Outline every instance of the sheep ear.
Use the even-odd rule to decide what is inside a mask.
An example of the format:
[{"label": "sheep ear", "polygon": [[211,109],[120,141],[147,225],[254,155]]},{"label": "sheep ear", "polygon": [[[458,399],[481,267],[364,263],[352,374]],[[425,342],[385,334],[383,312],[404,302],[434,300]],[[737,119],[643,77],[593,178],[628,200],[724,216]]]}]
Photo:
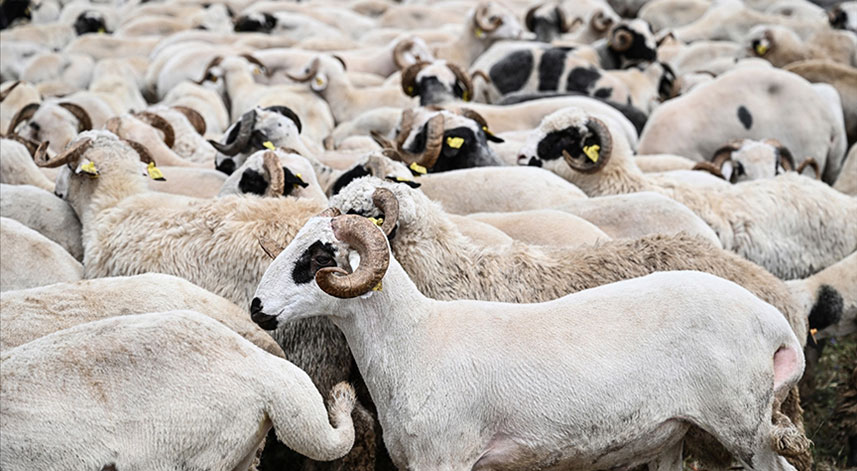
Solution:
[{"label": "sheep ear", "polygon": [[299,173],[296,174],[292,172],[286,167],[282,167],[284,174],[284,183],[287,185],[294,185],[295,187],[300,186],[298,187],[306,188],[309,184],[304,180],[303,176]]},{"label": "sheep ear", "polygon": [[79,160],[79,161],[77,166],[73,172],[78,175],[82,173],[88,174],[93,177],[96,177],[100,174],[94,163],[87,159],[83,158]]}]

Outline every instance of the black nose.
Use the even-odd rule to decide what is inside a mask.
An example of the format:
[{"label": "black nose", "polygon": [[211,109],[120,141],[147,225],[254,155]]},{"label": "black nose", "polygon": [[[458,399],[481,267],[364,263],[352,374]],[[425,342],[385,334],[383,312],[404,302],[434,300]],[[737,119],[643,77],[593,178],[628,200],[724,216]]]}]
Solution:
[{"label": "black nose", "polygon": [[235,170],[235,163],[233,159],[227,158],[222,161],[219,165],[217,165],[216,169],[230,176]]},{"label": "black nose", "polygon": [[277,321],[276,316],[271,316],[264,313],[262,303],[260,299],[257,297],[252,300],[250,308],[251,315],[251,319],[264,330],[275,330],[277,326]]},{"label": "black nose", "polygon": [[527,165],[529,166],[542,167],[542,163],[541,160],[534,157],[532,158],[531,158]]}]

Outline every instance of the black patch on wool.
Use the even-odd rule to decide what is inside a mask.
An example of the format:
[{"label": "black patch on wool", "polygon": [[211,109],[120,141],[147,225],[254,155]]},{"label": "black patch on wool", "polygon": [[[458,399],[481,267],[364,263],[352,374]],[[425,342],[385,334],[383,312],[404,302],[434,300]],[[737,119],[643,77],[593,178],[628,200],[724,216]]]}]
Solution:
[{"label": "black patch on wool", "polygon": [[752,126],[753,119],[751,114],[745,106],[742,105],[737,108],[737,116],[740,121],[745,128],[749,130]]},{"label": "black patch on wool", "polygon": [[538,91],[553,91],[558,89],[560,77],[564,69],[565,61],[569,48],[550,48],[542,54],[539,66],[538,75],[539,80]]},{"label": "black patch on wool", "polygon": [[340,176],[335,182],[332,187],[332,195],[338,194],[340,190],[346,186],[355,179],[365,176],[371,175],[371,173],[367,168],[362,165],[357,165]]},{"label": "black patch on wool", "polygon": [[534,66],[534,60],[532,52],[528,50],[514,51],[502,59],[492,66],[489,72],[489,76],[500,93],[504,95],[521,89],[526,83],[530,76]]},{"label": "black patch on wool", "polygon": [[835,324],[839,322],[844,308],[843,298],[837,290],[829,285],[823,284],[818,289],[816,296],[816,301],[811,310],[809,317],[809,327],[820,330]]},{"label": "black patch on wool", "polygon": [[567,78],[566,85],[566,91],[573,91],[586,93],[591,88],[595,82],[601,78],[601,73],[596,68],[592,67],[587,68],[583,67],[576,67],[572,69]]},{"label": "black patch on wool", "polygon": [[296,284],[304,284],[309,282],[313,279],[318,270],[325,267],[335,267],[336,265],[333,246],[329,243],[323,243],[320,241],[316,241],[310,245],[298,259],[295,265],[292,273],[293,279]]}]

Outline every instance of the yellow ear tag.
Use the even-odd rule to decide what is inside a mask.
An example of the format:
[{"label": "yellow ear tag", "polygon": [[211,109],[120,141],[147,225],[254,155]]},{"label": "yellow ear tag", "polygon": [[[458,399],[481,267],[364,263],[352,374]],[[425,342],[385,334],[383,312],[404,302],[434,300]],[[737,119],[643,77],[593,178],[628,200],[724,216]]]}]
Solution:
[{"label": "yellow ear tag", "polygon": [[474,32],[475,32],[475,36],[478,38],[482,38],[485,34],[483,30],[482,29],[477,27]]},{"label": "yellow ear tag", "polygon": [[316,77],[315,79],[315,83],[319,86],[323,85],[324,81],[321,77]]},{"label": "yellow ear tag", "polygon": [[470,98],[468,93],[465,89],[462,94],[462,100],[466,102],[466,101],[470,101]]},{"label": "yellow ear tag", "polygon": [[426,168],[414,162],[415,163],[410,164],[409,167],[413,172],[420,174],[426,174],[427,172]]},{"label": "yellow ear tag", "polygon": [[414,90],[415,89],[411,86],[407,87],[407,93],[409,94],[413,94]]},{"label": "yellow ear tag", "polygon": [[147,167],[147,173],[150,178],[154,180],[160,181],[164,181],[166,180],[163,175],[161,171],[156,167],[154,162],[150,162]]},{"label": "yellow ear tag", "polygon": [[413,180],[411,179],[400,177],[395,177],[395,181],[400,182],[413,182]]},{"label": "yellow ear tag", "polygon": [[263,147],[264,147],[270,150],[275,150],[275,147],[271,141],[267,141],[263,142]]},{"label": "yellow ear tag", "polygon": [[809,331],[814,343],[817,343],[817,341],[815,337],[816,332],[817,334],[817,329],[815,328],[813,328]]},{"label": "yellow ear tag", "polygon": [[253,74],[256,75],[260,75],[262,72],[260,68],[257,67],[253,69]]},{"label": "yellow ear tag", "polygon": [[591,146],[585,146],[583,149],[584,154],[593,162],[597,162],[599,158],[600,145],[593,145]]},{"label": "yellow ear tag", "polygon": [[761,43],[757,45],[755,49],[757,54],[760,56],[764,56],[769,49],[768,46],[765,45]]},{"label": "yellow ear tag", "polygon": [[446,141],[448,146],[455,149],[460,149],[464,143],[464,139],[460,137],[448,137]]},{"label": "yellow ear tag", "polygon": [[99,28],[98,31],[99,34],[103,34],[107,31],[103,28]]},{"label": "yellow ear tag", "polygon": [[483,132],[490,136],[494,136],[494,133],[489,130],[487,126],[483,126],[482,128]]},{"label": "yellow ear tag", "polygon": [[381,226],[382,226],[384,220],[383,218],[379,218],[369,217],[368,219],[376,225],[380,227]]},{"label": "yellow ear tag", "polygon": [[[302,183],[306,183],[301,174],[299,173],[295,174],[295,175]],[[296,183],[292,185],[294,190],[298,190],[302,186],[300,185]]]},{"label": "yellow ear tag", "polygon": [[382,283],[380,280],[376,286],[372,288],[372,291],[382,291]]},{"label": "yellow ear tag", "polygon": [[96,177],[100,174],[95,166],[94,162],[90,161],[88,161],[88,162],[82,165],[81,164],[80,170],[85,173],[94,177]]}]

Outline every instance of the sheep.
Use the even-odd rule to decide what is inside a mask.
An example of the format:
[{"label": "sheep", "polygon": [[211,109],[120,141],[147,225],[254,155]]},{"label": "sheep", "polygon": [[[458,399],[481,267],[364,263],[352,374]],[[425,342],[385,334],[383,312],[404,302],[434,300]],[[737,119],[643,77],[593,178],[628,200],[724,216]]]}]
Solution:
[{"label": "sheep", "polygon": [[75,38],[76,34],[74,28],[69,25],[62,25],[55,23],[49,24],[29,24],[21,25],[15,28],[0,31],[0,41],[4,42],[21,41],[31,42],[52,50],[61,50],[67,46]]},{"label": "sheep", "polygon": [[[96,95],[87,91],[83,91],[58,99],[52,99],[39,103],[31,103],[21,109],[11,121],[6,131],[7,135],[16,133],[27,139],[37,142],[49,141],[49,148],[52,153],[58,153],[80,132],[103,127],[109,118],[115,115],[109,105]],[[19,134],[17,127],[22,128]],[[26,122],[26,126],[20,125]]]},{"label": "sheep", "polygon": [[755,180],[728,186],[710,187],[691,186],[678,181],[644,175],[635,164],[628,143],[622,138],[616,138],[615,127],[574,108],[548,115],[521,150],[522,164],[535,162],[572,182],[590,196],[627,193],[638,191],[655,191],[675,199],[695,212],[713,228],[725,248],[761,265],[775,275],[785,279],[803,278],[837,262],[857,249],[857,220],[847,215],[857,211],[857,199],[845,196],[821,182],[789,172],[770,179]]},{"label": "sheep", "polygon": [[300,83],[308,82],[311,90],[317,93],[325,99],[337,124],[352,119],[361,113],[379,106],[391,106],[403,108],[408,108],[415,104],[413,99],[400,93],[396,88],[391,87],[355,88],[350,82],[345,74],[345,68],[338,58],[325,55],[315,57],[297,74],[289,74],[289,78]]},{"label": "sheep", "polygon": [[[796,167],[791,152],[776,140],[770,139],[759,141],[744,139],[734,141],[720,148],[712,157],[712,162],[699,162],[694,168],[708,171],[715,175],[732,183],[754,180],[762,178],[772,178],[786,171],[793,171],[810,176],[816,179],[820,178],[820,170],[817,162],[811,157],[804,160],[800,166]],[[807,173],[811,169],[813,174]]]},{"label": "sheep", "polygon": [[179,277],[157,273],[147,273],[135,276],[99,278],[68,283],[61,283],[35,288],[5,292],[0,295],[0,314],[4,327],[0,335],[0,351],[5,351],[49,334],[81,324],[110,317],[176,310],[196,310],[222,323],[264,351],[283,358],[283,352],[273,339],[250,320],[244,309]]},{"label": "sheep", "polygon": [[293,149],[303,155],[311,155],[310,150],[300,135],[303,129],[302,119],[288,106],[270,106],[265,108],[255,108],[243,114],[240,119],[228,128],[220,142],[214,141],[208,141],[218,152],[215,157],[215,167],[225,174],[230,175],[243,164],[247,157],[258,150],[269,148],[286,148]]},{"label": "sheep", "polygon": [[167,166],[204,168],[214,168],[214,159],[206,161],[188,159],[176,153],[172,148],[175,142],[175,130],[169,122],[161,116],[151,112],[144,111],[139,113],[127,114],[110,118],[105,125],[105,129],[121,138],[131,140],[140,144],[151,156],[158,163]]},{"label": "sheep", "polygon": [[165,193],[203,198],[212,198],[217,196],[227,178],[225,174],[216,170],[208,168],[161,166],[158,167],[164,178],[147,180],[147,185],[149,190]]},{"label": "sheep", "polygon": [[205,122],[205,135],[219,135],[225,131],[230,123],[228,111],[219,96],[213,91],[191,82],[186,81],[180,83],[168,91],[161,102],[164,105],[175,107],[181,106],[195,111],[202,116]]},{"label": "sheep", "polygon": [[5,291],[30,288],[61,282],[73,282],[81,279],[84,271],[80,263],[58,244],[32,229],[13,219],[0,216],[0,267],[0,291]]},{"label": "sheep", "polygon": [[212,163],[215,159],[216,151],[204,138],[207,130],[207,126],[204,117],[195,109],[184,106],[167,106],[159,104],[145,108],[146,112],[155,114],[165,119],[174,130],[174,143],[172,147],[177,154],[191,161],[199,163]]},{"label": "sheep", "polygon": [[47,96],[62,96],[78,91],[87,89],[91,80],[95,63],[91,57],[80,54],[63,54],[51,52],[39,54],[28,61],[20,76],[21,80],[36,84],[40,94]]},{"label": "sheep", "polygon": [[[35,160],[43,167],[61,167],[57,180],[56,193],[69,202],[82,223],[84,254],[84,277],[129,276],[152,271],[179,276],[240,306],[248,306],[254,289],[269,262],[259,245],[260,239],[289,240],[309,217],[322,211],[325,207],[312,200],[285,198],[260,198],[253,195],[233,195],[212,199],[198,199],[147,191],[144,167],[136,150],[107,131],[89,131],[80,134],[66,151],[46,161],[38,154]],[[321,390],[328,390],[338,382],[352,377],[352,360],[341,334],[327,322],[309,321],[276,338],[288,359],[306,372]],[[370,419],[360,425],[369,431],[358,435],[358,451],[345,458],[345,462],[363,459],[369,451],[367,443],[375,443]]]},{"label": "sheep", "polygon": [[338,42],[348,42],[347,37],[339,30],[313,18],[303,14],[291,12],[275,12],[271,13],[258,11],[255,11],[237,16],[234,21],[234,32],[258,32],[275,35],[285,39],[289,39],[296,43],[307,38],[322,38],[331,39]]},{"label": "sheep", "polygon": [[727,73],[687,94],[666,102],[653,112],[640,136],[637,151],[642,154],[666,153],[680,155],[696,161],[705,160],[727,141],[741,138],[760,139],[775,138],[800,159],[811,156],[818,161],[825,182],[832,183],[838,174],[847,145],[841,116],[835,115],[830,103],[824,99],[804,80],[790,73],[775,69],[742,68]]},{"label": "sheep", "polygon": [[829,297],[832,303],[842,303],[841,315],[835,323],[828,323],[838,317],[826,310],[814,310],[809,316],[809,326],[814,329],[819,322],[816,339],[821,339],[833,337],[843,337],[857,331],[857,251],[837,263],[805,279],[788,281],[789,288],[802,303],[805,310],[813,305],[814,299],[820,295]]},{"label": "sheep", "polygon": [[34,163],[28,148],[23,144],[11,139],[4,138],[0,140],[0,183],[16,185],[31,185],[52,192],[54,189],[54,185],[39,169]]},{"label": "sheep", "polygon": [[691,23],[675,28],[672,32],[677,39],[684,42],[690,42],[702,40],[722,40],[740,43],[747,32],[757,24],[767,24],[787,26],[794,31],[801,37],[805,38],[818,31],[828,28],[827,21],[823,15],[806,18],[801,17],[797,18],[759,12],[748,7],[739,1],[725,0],[714,4],[700,17]]},{"label": "sheep", "polygon": [[409,66],[402,71],[401,87],[407,96],[419,96],[421,106],[441,104],[458,100],[469,101],[473,98],[473,88],[471,80],[465,72],[456,65],[443,60],[433,62],[419,61]]},{"label": "sheep", "polygon": [[400,161],[401,157],[394,152],[386,151],[371,151],[361,157],[346,169],[336,169],[325,164],[311,156],[307,157],[312,165],[319,184],[324,194],[329,197],[337,193],[354,179],[368,175],[397,182],[416,188],[421,185],[412,178],[413,171]]},{"label": "sheep", "polygon": [[8,85],[0,91],[0,133],[5,134],[12,119],[22,108],[31,103],[37,103],[41,101],[41,95],[37,88],[31,84],[17,80],[8,84],[4,83],[4,85]]},{"label": "sheep", "polygon": [[[271,328],[303,317],[328,316],[344,332],[376,405],[390,455],[397,466],[414,470],[442,468],[459,470],[507,466],[534,468],[557,466],[597,469],[652,463],[655,467],[682,462],[681,442],[690,426],[702,426],[743,462],[767,469],[795,469],[772,449],[780,435],[798,433],[792,425],[780,424],[775,408],[797,382],[804,368],[800,343],[780,313],[739,286],[710,275],[693,272],[660,273],[601,287],[542,304],[518,305],[476,301],[436,301],[423,295],[391,254],[385,234],[370,221],[355,215],[311,219],[268,269],[256,291],[252,310],[257,322]],[[639,391],[662,388],[684,388],[675,397],[694,397],[694,406],[662,395],[641,398]],[[713,366],[718,373],[698,383],[701,373],[712,371],[709,349],[733,352],[734,358]],[[568,341],[569,334],[600,329],[602,333],[591,346]],[[342,268],[356,248],[361,262],[351,275]],[[646,353],[624,354],[623,361],[615,362],[615,352],[645,344]],[[443,394],[430,394],[422,384],[443,384]],[[734,394],[708,394],[709,387],[721,392],[725,380]],[[515,381],[516,370],[527,371],[533,381]],[[677,379],[674,372],[685,371],[694,381]],[[600,308],[597,321],[582,314]],[[689,310],[706,318],[703,322],[685,315]],[[583,406],[568,407],[569,393]],[[651,368],[652,363],[672,362],[674,366]],[[635,386],[615,388],[617,379]],[[629,436],[627,414],[635,416]],[[419,365],[430,356],[435,367]],[[598,357],[605,344],[611,352]],[[506,365],[498,371],[490,362]],[[313,264],[297,261],[310,256]]]},{"label": "sheep", "polygon": [[433,53],[436,58],[455,64],[460,67],[467,67],[474,62],[477,57],[495,42],[499,40],[520,38],[523,32],[522,26],[514,16],[496,3],[481,2],[467,13],[465,24],[460,27],[460,32],[454,40],[440,44],[434,48]]},{"label": "sheep", "polygon": [[296,153],[286,150],[263,150],[253,154],[234,172],[226,179],[218,192],[218,197],[233,194],[254,194],[262,196],[305,198],[315,201],[323,205],[327,203],[327,198],[318,182],[312,165],[309,160]]},{"label": "sheep", "polygon": [[[199,469],[248,469],[268,429],[273,425],[279,439],[308,456],[323,460],[337,459],[350,451],[355,437],[351,414],[356,399],[353,387],[343,382],[331,390],[330,420],[322,398],[306,374],[290,362],[263,351],[216,320],[194,311],[170,311],[102,319],[56,332],[0,354],[3,439],[1,464],[6,469],[61,467],[66,469],[81,466],[93,469],[169,469],[179,463]],[[141,433],[140,424],[145,422],[148,433]]]},{"label": "sheep", "polygon": [[638,17],[650,24],[655,32],[685,25],[690,23],[701,17],[710,6],[711,2],[707,0],[652,0],[643,5],[639,12]]},{"label": "sheep", "polygon": [[794,32],[786,27],[774,25],[758,25],[749,31],[743,42],[748,57],[760,57],[781,68],[791,63],[806,60],[829,60],[847,65],[857,65],[857,40],[853,33],[837,31],[819,31],[804,41]]},{"label": "sheep", "polygon": [[[553,1],[535,5],[526,11],[524,23],[527,29],[536,34],[538,41],[549,43],[564,34],[573,31],[575,38],[578,42],[590,42],[581,37],[579,31],[574,27],[583,28],[576,23],[584,22],[583,18],[589,17],[592,26],[596,26],[596,30],[605,33],[614,22],[618,21],[619,17],[606,2],[596,1],[587,2],[567,1]],[[600,39],[599,36],[592,39]]]},{"label": "sheep", "polygon": [[[471,219],[489,224],[501,230],[514,239],[530,245],[537,245],[576,246],[591,245],[600,241],[610,240],[609,236],[596,226],[582,218],[562,211],[549,209],[550,210],[537,210],[509,213],[475,213],[467,216]],[[551,220],[550,227],[538,227],[532,223],[539,220]]]},{"label": "sheep", "polygon": [[784,68],[788,71],[794,73],[813,83],[825,83],[834,87],[840,96],[847,137],[849,143],[857,142],[857,72],[854,67],[850,67],[828,61],[803,61],[791,64]]},{"label": "sheep", "polygon": [[77,217],[68,204],[46,190],[29,185],[16,185],[0,184],[0,216],[16,220],[58,244],[77,260],[82,262],[83,256],[83,249],[81,241],[81,226]]}]

